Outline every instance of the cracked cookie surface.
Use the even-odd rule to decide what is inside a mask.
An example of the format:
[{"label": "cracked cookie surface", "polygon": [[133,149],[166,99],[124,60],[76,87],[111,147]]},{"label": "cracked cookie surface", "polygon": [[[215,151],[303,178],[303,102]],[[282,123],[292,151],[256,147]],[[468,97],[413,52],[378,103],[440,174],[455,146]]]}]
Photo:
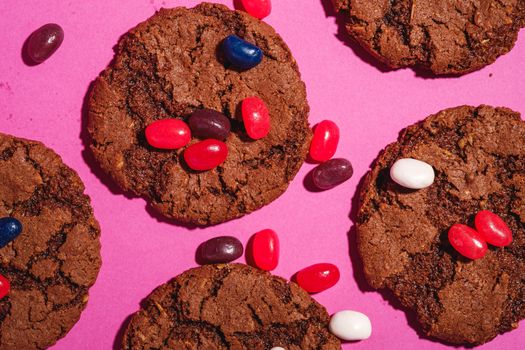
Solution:
[{"label": "cracked cookie surface", "polygon": [[[499,334],[517,327],[519,320],[525,318],[525,186],[525,123],[516,112],[503,108],[464,106],[445,110],[403,130],[397,142],[390,145],[379,155],[367,176],[360,195],[360,205],[357,222],[358,248],[363,262],[365,275],[372,288],[389,288],[405,307],[414,309],[426,333],[449,342],[479,344],[489,341]],[[513,243],[505,248],[490,247],[485,257],[474,261],[461,257],[451,246],[447,237],[448,230],[455,223],[469,224],[472,228],[475,214],[484,208],[501,216],[513,231]],[[389,178],[389,169],[398,158],[416,158],[433,166],[436,175],[435,182],[428,188],[416,191],[402,188]]]},{"label": "cracked cookie surface", "polygon": [[279,346],[291,350],[335,350],[341,348],[339,340],[328,331],[329,317],[326,310],[297,285],[263,271],[242,264],[227,264],[225,265],[207,265],[189,270],[156,289],[143,303],[141,310],[134,314],[124,336],[123,343],[123,350],[154,349],[221,350],[225,349],[238,350],[269,350],[273,347]]},{"label": "cracked cookie surface", "polygon": [[89,198],[84,193],[84,186],[76,173],[64,164],[58,155],[40,143],[0,134],[0,217],[13,216],[22,223],[23,229],[20,235],[0,250],[0,273],[10,281],[11,289],[8,295],[0,301],[0,348],[4,350],[45,349],[64,336],[77,321],[88,300],[88,290],[94,283],[101,265],[99,235],[99,226],[94,217]]},{"label": "cracked cookie surface", "polygon": [[[311,134],[307,120],[309,109],[306,99],[306,92],[295,61],[286,45],[270,26],[242,12],[229,10],[226,6],[204,3],[192,9],[182,8],[164,9],[123,36],[119,43],[114,61],[95,82],[89,101],[89,130],[92,137],[92,150],[101,167],[125,190],[144,197],[162,214],[180,221],[204,225],[220,223],[249,213],[271,202],[284,192],[305,159]],[[179,118],[186,120],[193,111],[200,108],[210,108],[220,111],[232,120],[232,132],[226,141],[229,151],[226,161],[215,169],[204,172],[194,172],[187,168],[182,158],[183,149],[172,151],[156,150],[147,144],[144,135],[144,128],[156,119]],[[263,62],[251,70],[239,72],[228,66],[218,48],[223,39],[233,33],[260,47],[264,54]],[[271,118],[271,129],[269,135],[257,141],[250,140],[244,130],[238,107],[243,98],[259,95],[268,106]]]},{"label": "cracked cookie surface", "polygon": [[344,13],[347,17],[346,29],[351,35],[375,56],[391,67],[396,68],[411,66],[422,66],[438,74],[461,74],[476,70],[494,62],[499,57],[512,49],[520,29],[525,26],[525,0],[376,0],[372,1],[356,0],[334,0],[336,10]]}]

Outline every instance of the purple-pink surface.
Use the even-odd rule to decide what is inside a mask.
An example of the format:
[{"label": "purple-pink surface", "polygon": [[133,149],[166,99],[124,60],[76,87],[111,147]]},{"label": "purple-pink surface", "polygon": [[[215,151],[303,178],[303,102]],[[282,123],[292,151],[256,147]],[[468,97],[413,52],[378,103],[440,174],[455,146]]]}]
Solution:
[{"label": "purple-pink surface", "polygon": [[[506,106],[525,114],[525,30],[521,34],[514,50],[483,70],[458,78],[435,78],[409,70],[384,71],[360,49],[348,40],[341,27],[341,19],[335,16],[329,0],[274,0],[272,13],[266,19],[286,41],[295,56],[306,84],[311,111],[309,120],[312,125],[323,119],[332,119],[340,126],[341,138],[336,156],[351,159],[355,170],[353,178],[337,188],[323,192],[310,192],[303,182],[314,164],[305,164],[285,194],[263,209],[237,220],[213,227],[190,229],[163,219],[148,209],[144,200],[123,195],[97,168],[86,146],[83,109],[89,85],[113,57],[113,48],[120,36],[161,7],[194,6],[199,1],[110,0],[68,1],[62,0],[25,0],[21,1],[0,1],[0,40],[2,47],[0,70],[0,132],[41,141],[61,155],[65,163],[77,171],[84,182],[102,229],[102,250],[103,264],[97,282],[91,290],[89,303],[77,325],[52,349],[118,349],[122,327],[129,315],[138,310],[140,301],[157,286],[196,264],[194,259],[195,249],[202,241],[218,235],[234,235],[245,244],[252,233],[270,227],[279,233],[281,245],[281,258],[275,274],[288,278],[301,269],[314,263],[329,262],[338,265],[341,271],[341,280],[335,287],[313,296],[332,313],[342,309],[352,309],[366,313],[372,321],[373,331],[370,340],[344,344],[343,349],[441,349],[447,346],[421,337],[412,314],[407,315],[394,304],[368,288],[362,277],[356,251],[352,215],[356,208],[356,190],[359,182],[380,150],[395,139],[402,128],[442,109],[464,104]],[[26,66],[21,57],[21,46],[33,30],[48,22],[60,23],[66,34],[61,47],[49,60],[38,66]],[[497,338],[479,349],[525,349],[525,326]],[[232,7],[232,1],[218,1]]]}]

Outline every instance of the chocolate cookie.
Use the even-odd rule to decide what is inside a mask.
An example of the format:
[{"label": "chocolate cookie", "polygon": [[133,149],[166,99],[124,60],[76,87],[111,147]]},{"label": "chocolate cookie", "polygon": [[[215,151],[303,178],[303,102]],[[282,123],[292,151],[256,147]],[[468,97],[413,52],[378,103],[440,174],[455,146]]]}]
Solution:
[{"label": "chocolate cookie", "polygon": [[[306,99],[306,92],[295,61],[286,45],[270,26],[242,12],[230,10],[222,5],[204,3],[192,9],[182,8],[164,9],[123,36],[119,43],[114,61],[96,81],[89,100],[89,131],[92,136],[92,149],[100,165],[123,189],[147,198],[154,208],[164,215],[181,221],[205,225],[218,223],[242,216],[271,202],[284,192],[305,159],[311,134],[307,120],[309,109]],[[151,148],[145,139],[144,130],[153,121],[169,118],[187,119],[192,112],[203,108],[214,109],[231,118],[232,132],[226,141],[229,151],[226,161],[215,169],[203,172],[192,171],[185,164],[182,155],[184,149],[167,151]],[[254,68],[246,71],[237,71],[226,62],[220,49],[221,42],[232,33],[260,47],[265,55],[262,62]],[[270,112],[271,128],[269,135],[257,141],[251,140],[246,134],[239,111],[242,98],[257,96],[264,100]]]},{"label": "chocolate cookie", "polygon": [[281,278],[248,266],[239,264],[227,264],[225,265],[207,265],[189,270],[167,283],[157,288],[145,301],[141,310],[132,316],[123,340],[123,349],[176,349],[211,350],[230,349],[269,350],[273,347],[282,347],[288,350],[341,349],[340,341],[328,331],[329,316],[324,308],[316,302],[303,290],[294,283],[290,283]]},{"label": "chocolate cookie", "polygon": [[[360,196],[361,200],[357,222],[359,252],[363,262],[365,275],[372,288],[390,288],[404,306],[415,310],[425,332],[430,335],[452,343],[480,344],[490,340],[499,334],[517,327],[519,320],[525,317],[525,184],[525,122],[521,120],[519,114],[505,108],[463,106],[445,110],[403,130],[397,142],[390,145],[381,153],[368,174]],[[447,237],[448,229],[455,223],[472,225],[475,214],[484,208],[501,216],[512,230],[514,240],[510,246],[503,248],[491,247],[484,258],[473,261],[462,257],[451,246]],[[389,178],[389,168],[399,158],[415,158],[433,166],[436,177],[431,186],[421,190],[410,190],[399,186]]]},{"label": "chocolate cookie", "polygon": [[88,290],[94,283],[100,267],[99,225],[94,218],[89,198],[83,194],[84,186],[76,173],[64,164],[58,155],[40,143],[0,134],[0,217],[14,217],[22,223],[23,229],[19,236],[0,249],[0,273],[9,280],[11,287],[9,294],[0,301],[0,349],[45,349],[64,336],[77,321],[88,300]]},{"label": "chocolate cookie", "polygon": [[496,58],[510,51],[514,45],[520,28],[525,26],[525,0],[444,0],[440,1],[426,0],[363,1],[358,0],[334,0],[336,10],[343,12],[349,18],[346,27],[347,31],[370,52],[392,68],[411,66],[422,66],[437,74],[461,74],[476,70],[494,62]]}]

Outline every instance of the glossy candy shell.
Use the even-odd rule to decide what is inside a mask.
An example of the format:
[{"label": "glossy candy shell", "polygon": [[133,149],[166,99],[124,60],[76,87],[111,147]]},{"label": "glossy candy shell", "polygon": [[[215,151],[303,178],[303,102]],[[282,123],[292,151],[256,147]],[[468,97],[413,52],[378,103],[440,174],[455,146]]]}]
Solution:
[{"label": "glossy candy shell", "polygon": [[230,35],[222,42],[222,49],[225,57],[234,67],[240,70],[247,70],[255,67],[262,61],[263,55],[262,50],[256,46],[234,35]]},{"label": "glossy candy shell", "polygon": [[372,327],[369,317],[360,312],[349,310],[344,310],[336,313],[330,318],[329,329],[334,335],[343,340],[350,341],[361,340],[368,339],[371,335],[372,331]]},{"label": "glossy candy shell", "polygon": [[512,241],[512,232],[502,218],[495,214],[487,210],[482,210],[476,215],[475,219],[475,223],[476,229],[483,238],[490,244],[499,247],[503,247],[509,245]]},{"label": "glossy candy shell", "polygon": [[145,131],[146,139],[151,146],[161,149],[177,149],[183,147],[188,144],[191,139],[191,133],[189,127],[185,122],[179,119],[162,119],[154,122],[148,125]]},{"label": "glossy candy shell", "polygon": [[26,52],[27,55],[33,63],[41,63],[48,59],[62,44],[64,37],[63,29],[58,24],[50,23],[41,27],[32,33],[28,39],[27,43]]},{"label": "glossy candy shell", "polygon": [[255,266],[263,270],[269,271],[273,270],[277,267],[279,260],[279,242],[277,234],[272,230],[270,229],[266,229],[261,231],[254,234],[252,241],[252,255]]},{"label": "glossy candy shell", "polygon": [[405,158],[401,159],[398,159],[392,166],[390,170],[390,176],[392,180],[401,186],[411,189],[422,189],[430,186],[434,182],[435,176],[432,166],[427,163],[420,160],[409,158]]},{"label": "glossy candy shell", "polygon": [[7,296],[10,290],[10,283],[8,279],[5,276],[1,275],[0,276],[0,299],[2,299],[6,296]]},{"label": "glossy candy shell", "polygon": [[256,140],[267,136],[270,130],[270,117],[269,112],[264,102],[259,97],[248,97],[243,100],[241,108],[244,126],[249,137]]},{"label": "glossy candy shell", "polygon": [[353,168],[351,164],[348,160],[341,158],[335,158],[327,161],[317,166],[312,172],[312,181],[316,187],[322,190],[327,190],[339,185],[343,183],[352,177],[353,173]]},{"label": "glossy candy shell", "polygon": [[235,260],[242,256],[244,250],[241,242],[237,238],[230,236],[219,236],[211,239],[201,244],[198,250],[198,261],[204,264],[227,263]]},{"label": "glossy candy shell", "polygon": [[226,160],[228,153],[227,145],[221,141],[213,139],[206,139],[208,140],[201,141],[191,145],[184,151],[184,160],[189,167],[194,170],[201,171],[210,170],[221,164]]},{"label": "glossy candy shell", "polygon": [[314,130],[314,134],[311,142],[310,149],[310,157],[314,160],[320,162],[324,162],[328,160],[333,157],[337,149],[338,144],[339,140],[339,129],[335,123],[329,120],[324,120],[315,126]]},{"label": "glossy candy shell", "polygon": [[333,287],[339,281],[340,277],[339,269],[335,265],[327,263],[318,263],[320,264],[315,264],[303,269],[297,273],[296,278],[298,284],[309,293],[317,293]]},{"label": "glossy candy shell", "polygon": [[9,217],[0,218],[0,248],[2,248],[17,237],[22,231],[22,225],[20,221],[15,218]]},{"label": "glossy candy shell", "polygon": [[271,10],[271,0],[241,0],[243,7],[246,11],[248,13],[254,17],[259,18],[257,19],[262,19],[266,17],[270,14]]},{"label": "glossy candy shell", "polygon": [[202,139],[206,139],[211,138],[219,140],[225,140],[230,133],[231,125],[229,118],[217,111],[210,109],[198,109],[192,113],[188,121],[191,132],[193,136]]},{"label": "glossy candy shell", "polygon": [[460,254],[470,259],[477,259],[481,258],[486,254],[488,247],[485,241],[477,231],[463,224],[454,224],[449,230],[448,237],[451,244]]}]

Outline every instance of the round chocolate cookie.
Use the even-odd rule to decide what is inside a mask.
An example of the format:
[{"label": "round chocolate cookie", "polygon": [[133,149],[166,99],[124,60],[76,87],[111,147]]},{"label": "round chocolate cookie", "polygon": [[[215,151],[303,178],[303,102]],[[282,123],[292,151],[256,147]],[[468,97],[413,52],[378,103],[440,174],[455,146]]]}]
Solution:
[{"label": "round chocolate cookie", "polygon": [[228,264],[224,265],[207,265],[189,270],[156,289],[143,303],[142,309],[133,315],[124,336],[123,350],[154,349],[220,350],[224,349],[269,350],[274,347],[282,347],[288,350],[329,350],[341,348],[340,341],[328,331],[329,317],[325,309],[294,283],[290,283],[281,278],[248,266],[239,264]]},{"label": "round chocolate cookie", "polygon": [[16,238],[0,249],[0,274],[8,279],[11,287],[8,295],[0,300],[0,349],[45,349],[64,336],[77,321],[88,300],[88,290],[94,283],[101,265],[99,235],[99,226],[94,217],[89,198],[83,194],[84,187],[78,175],[63,163],[60,157],[40,143],[0,134],[0,217],[14,217],[22,223],[22,232]]},{"label": "round chocolate cookie", "polygon": [[[445,110],[403,130],[397,142],[390,145],[380,154],[366,178],[360,197],[361,202],[357,221],[358,249],[362,259],[366,278],[373,288],[389,288],[404,306],[415,310],[425,332],[430,335],[452,343],[480,344],[490,340],[499,334],[517,327],[519,320],[525,317],[525,204],[525,122],[521,120],[519,114],[505,108],[463,106]],[[483,259],[470,260],[459,255],[449,243],[447,232],[455,222],[472,226],[477,211],[487,209],[501,216],[513,232],[513,244],[504,248],[491,247]],[[399,158],[414,158],[430,164],[435,170],[435,181],[431,186],[421,190],[410,190],[399,186],[389,178],[389,168]]]},{"label": "round chocolate cookie", "polygon": [[476,70],[494,62],[496,58],[510,51],[514,45],[520,28],[525,26],[525,0],[417,0],[372,1],[352,0],[333,0],[337,11],[344,12],[348,19],[346,26],[347,31],[370,52],[392,68],[411,66],[421,66],[437,74],[461,74]]},{"label": "round chocolate cookie", "polygon": [[[89,131],[92,136],[92,149],[100,165],[123,189],[147,198],[154,208],[164,215],[185,222],[203,225],[214,224],[242,216],[271,202],[284,192],[305,159],[311,134],[307,120],[309,109],[306,99],[305,85],[302,81],[295,61],[286,45],[270,26],[240,11],[233,11],[222,5],[203,3],[192,9],[182,8],[164,9],[123,36],[119,43],[114,61],[95,82],[89,101]],[[210,171],[198,172],[189,170],[182,157],[184,149],[169,151],[154,149],[145,141],[144,130],[153,121],[169,118],[187,119],[195,110],[204,108],[216,110],[225,114],[232,121],[232,132],[226,141],[230,153],[224,163]],[[258,46],[265,53],[262,62],[254,68],[246,71],[239,71],[230,66],[223,57],[220,45],[232,33]],[[270,112],[271,130],[267,136],[256,141],[249,138],[245,132],[239,107],[242,99],[255,95],[264,100]]]}]

